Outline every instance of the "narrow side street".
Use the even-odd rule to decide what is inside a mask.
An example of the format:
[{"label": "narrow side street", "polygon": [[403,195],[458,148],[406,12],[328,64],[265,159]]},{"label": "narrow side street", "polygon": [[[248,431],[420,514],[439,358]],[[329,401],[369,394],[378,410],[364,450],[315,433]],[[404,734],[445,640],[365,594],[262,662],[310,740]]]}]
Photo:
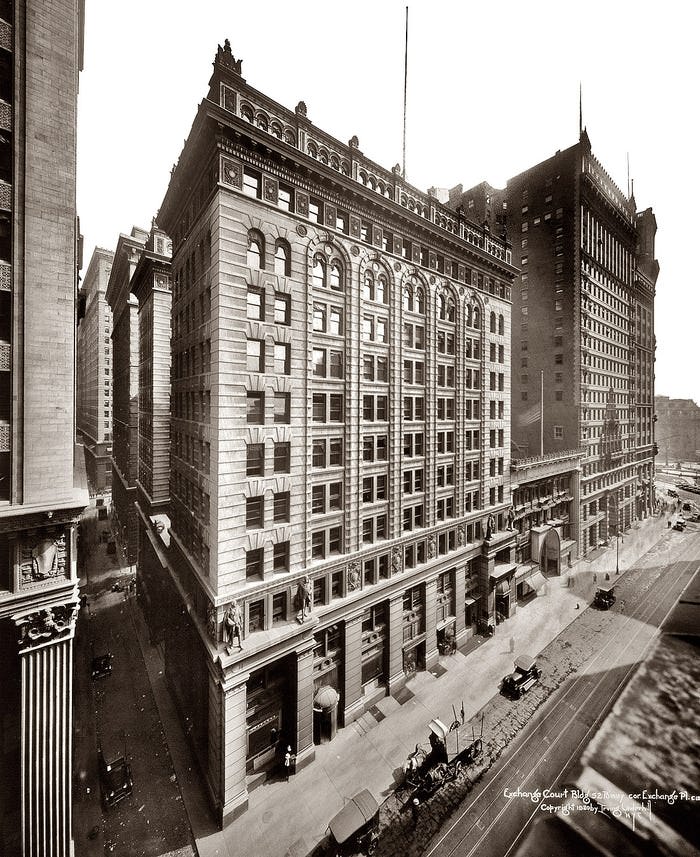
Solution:
[{"label": "narrow side street", "polygon": [[[86,512],[81,525],[81,592],[87,596],[87,604],[81,611],[76,638],[75,675],[75,743],[74,802],[76,855],[129,857],[189,857],[195,854],[188,821],[136,633],[132,611],[136,610],[133,592],[127,588],[134,575],[122,573],[117,552],[109,555],[107,541],[111,536],[109,520],[98,520],[98,510],[92,505]],[[113,807],[101,809],[97,759],[100,747],[108,761],[123,754],[131,766],[134,782],[133,794]],[[113,655],[111,675],[94,681],[90,679],[91,658],[108,652]],[[119,591],[113,591],[114,584],[119,584]]]}]

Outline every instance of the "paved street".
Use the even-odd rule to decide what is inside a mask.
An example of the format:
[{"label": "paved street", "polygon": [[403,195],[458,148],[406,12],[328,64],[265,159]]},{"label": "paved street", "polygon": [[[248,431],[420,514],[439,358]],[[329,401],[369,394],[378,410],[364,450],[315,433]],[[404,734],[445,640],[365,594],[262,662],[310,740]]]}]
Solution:
[{"label": "paved street", "polygon": [[[700,534],[696,531],[668,539],[645,557],[645,566],[630,573],[618,587],[618,602],[610,613],[589,610],[545,650],[540,660],[545,672],[540,696],[547,691],[551,669],[572,666],[574,657],[586,658],[583,667],[540,708],[541,698],[527,698],[510,705],[519,724],[527,724],[454,815],[422,853],[444,857],[452,854],[503,857],[513,852],[530,824],[540,816],[538,795],[545,789],[555,790],[572,779],[571,773],[582,751],[613,704],[619,692],[637,668],[665,616],[700,566]],[[492,741],[491,761],[498,756],[498,747]],[[496,731],[503,734],[502,721],[494,723]]]},{"label": "paved street", "polygon": [[[326,745],[316,747],[316,761],[286,783],[275,779],[250,792],[249,811],[223,831],[217,830],[164,678],[161,649],[150,645],[137,603],[110,589],[114,579],[127,579],[102,542],[91,549],[88,586],[91,616],[82,615],[76,667],[82,657],[81,683],[89,673],[90,642],[115,654],[113,676],[87,687],[90,701],[76,721],[76,754],[81,788],[76,790],[76,854],[81,855],[190,855],[196,852],[202,857],[268,857],[310,854],[323,840],[329,819],[362,787],[368,787],[383,804],[381,817],[385,831],[380,854],[420,854],[469,791],[466,778],[444,789],[424,807],[416,830],[395,789],[403,762],[417,742],[426,743],[428,722],[435,715],[450,723],[452,703],[458,711],[463,703],[468,724],[463,731],[470,738],[470,721],[479,729],[482,708],[486,714],[484,759],[492,763],[548,697],[587,658],[586,651],[599,643],[602,628],[621,616],[585,610],[598,580],[615,569],[615,550],[602,551],[593,561],[581,561],[563,578],[550,580],[545,593],[519,608],[516,616],[498,627],[495,639],[474,641],[472,650],[441,658],[437,669],[414,676],[402,701],[388,697]],[[692,535],[667,531],[665,519],[655,518],[633,531],[620,548],[620,568],[636,567],[624,576],[624,586],[642,590],[641,565],[635,562],[640,553],[662,539],[643,564],[659,569],[670,560],[672,548]],[[123,747],[125,734],[134,776],[134,796],[101,816],[95,758],[97,742],[111,740]],[[495,694],[501,676],[512,669],[511,636],[517,652],[539,653],[569,625],[571,640],[560,638],[542,654],[543,680],[523,701],[514,704]],[[93,540],[104,528],[93,521]]]},{"label": "paved street", "polygon": [[[121,591],[112,593],[113,583],[127,584],[132,575],[122,573],[117,555],[108,555],[106,542],[99,540],[102,533],[109,531],[108,521],[97,521],[97,510],[93,507],[87,511],[82,528],[82,590],[88,597],[88,607],[82,610],[76,637],[75,679],[75,817],[76,856],[114,855],[118,857],[189,857],[195,853],[188,821],[137,637],[132,612],[137,609],[131,596]],[[126,755],[134,776],[134,794],[103,813],[101,809],[97,763],[97,749],[101,746],[106,756]],[[108,651],[114,655],[112,675],[94,682],[90,680],[90,658]]]}]

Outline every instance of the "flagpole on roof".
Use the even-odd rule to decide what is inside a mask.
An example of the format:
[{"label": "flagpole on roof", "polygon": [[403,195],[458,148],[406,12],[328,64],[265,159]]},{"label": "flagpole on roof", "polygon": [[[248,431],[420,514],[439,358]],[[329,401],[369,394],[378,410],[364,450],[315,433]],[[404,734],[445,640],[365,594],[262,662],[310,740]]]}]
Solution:
[{"label": "flagpole on roof", "polygon": [[407,79],[408,57],[408,6],[405,7],[405,51],[404,74],[404,88],[403,111],[403,150],[402,177],[406,180],[406,126],[407,104]]}]

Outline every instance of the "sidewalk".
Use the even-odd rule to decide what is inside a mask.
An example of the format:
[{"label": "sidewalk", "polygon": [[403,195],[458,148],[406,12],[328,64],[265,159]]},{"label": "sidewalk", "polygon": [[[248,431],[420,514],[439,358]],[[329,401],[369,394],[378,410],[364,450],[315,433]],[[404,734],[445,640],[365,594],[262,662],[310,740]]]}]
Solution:
[{"label": "sidewalk", "polygon": [[[249,793],[249,810],[222,832],[216,828],[201,780],[165,682],[160,652],[149,644],[139,609],[132,605],[139,638],[187,813],[200,857],[305,857],[324,838],[329,820],[341,809],[347,799],[367,787],[380,802],[391,793],[408,753],[426,740],[426,725],[434,716],[450,723],[453,704],[458,713],[463,703],[467,721],[496,694],[501,677],[512,669],[511,636],[517,653],[538,654],[589,605],[597,584],[609,573],[612,582],[615,578],[616,550],[614,543],[593,560],[581,560],[559,578],[550,579],[541,595],[520,607],[514,617],[497,626],[495,637],[482,642],[468,652],[440,658],[440,669],[419,673],[407,683],[409,693],[401,694],[403,704],[387,696],[359,720],[339,732],[332,742],[316,747],[316,760],[288,782],[271,780]],[[668,531],[666,517],[649,519],[619,541],[620,572],[627,569]]]}]

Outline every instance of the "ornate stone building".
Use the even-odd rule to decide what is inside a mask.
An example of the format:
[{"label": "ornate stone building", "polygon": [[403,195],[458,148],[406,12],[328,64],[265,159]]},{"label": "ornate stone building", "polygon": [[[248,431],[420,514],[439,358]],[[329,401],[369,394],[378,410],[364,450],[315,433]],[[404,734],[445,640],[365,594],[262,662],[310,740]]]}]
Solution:
[{"label": "ornate stone building", "polygon": [[651,208],[637,214],[633,195],[628,198],[613,182],[594,155],[585,129],[578,143],[509,180],[504,191],[483,184],[463,193],[460,186],[449,192],[449,206],[486,222],[494,234],[508,233],[515,243],[514,261],[521,269],[513,294],[512,348],[514,371],[511,391],[513,447],[521,457],[563,451],[580,445],[588,450],[582,463],[579,551],[584,554],[653,511],[654,440],[653,433],[654,292],[659,269],[653,253],[656,224]]},{"label": "ornate stone building", "polygon": [[511,463],[511,485],[513,493],[513,506],[512,525],[516,532],[516,558],[518,565],[515,574],[517,598],[526,598],[544,585],[546,577],[559,575],[564,572],[578,556],[579,502],[581,461],[585,456],[585,449],[551,453],[526,459],[514,459]]},{"label": "ornate stone building", "polygon": [[691,399],[671,399],[665,396],[658,396],[654,399],[657,419],[656,434],[659,451],[660,463],[673,464],[680,462],[691,462],[700,460],[700,407]]},{"label": "ornate stone building", "polygon": [[9,857],[68,857],[73,854],[71,808],[72,766],[72,652],[78,597],[76,554],[77,518],[88,501],[82,448],[75,445],[75,342],[77,318],[77,243],[75,191],[77,79],[82,60],[82,15],[76,2],[45,3],[4,0],[0,4],[0,262],[0,682],[2,705],[0,720],[0,853]]},{"label": "ornate stone building", "polygon": [[114,529],[129,565],[135,565],[137,548],[136,482],[138,467],[138,423],[139,355],[138,302],[130,287],[134,271],[146,244],[149,232],[134,226],[130,235],[121,234],[118,241],[106,294],[113,318],[112,342],[113,357],[112,410],[113,433],[112,454],[112,506]]},{"label": "ornate stone building", "polygon": [[386,694],[397,694],[414,671],[432,667],[450,638],[463,643],[479,626],[493,623],[502,589],[514,593],[514,534],[505,527],[510,498],[510,305],[513,276],[510,245],[405,182],[398,167],[387,171],[364,155],[355,136],[345,145],[313,125],[303,101],[292,112],[249,86],[227,43],[217,53],[208,96],[201,104],[158,216],[173,242],[170,519],[153,522],[143,543],[152,584],[159,568],[167,670],[221,822],[244,810],[249,788],[274,762],[278,742],[293,745],[299,767],[313,761],[315,743],[333,737],[336,721],[346,726]]},{"label": "ornate stone building", "polygon": [[88,483],[91,493],[101,493],[111,486],[112,421],[111,417],[112,397],[112,314],[105,296],[114,256],[112,251],[95,248],[81,287],[85,310],[78,328],[77,355],[77,427],[84,445]]}]

